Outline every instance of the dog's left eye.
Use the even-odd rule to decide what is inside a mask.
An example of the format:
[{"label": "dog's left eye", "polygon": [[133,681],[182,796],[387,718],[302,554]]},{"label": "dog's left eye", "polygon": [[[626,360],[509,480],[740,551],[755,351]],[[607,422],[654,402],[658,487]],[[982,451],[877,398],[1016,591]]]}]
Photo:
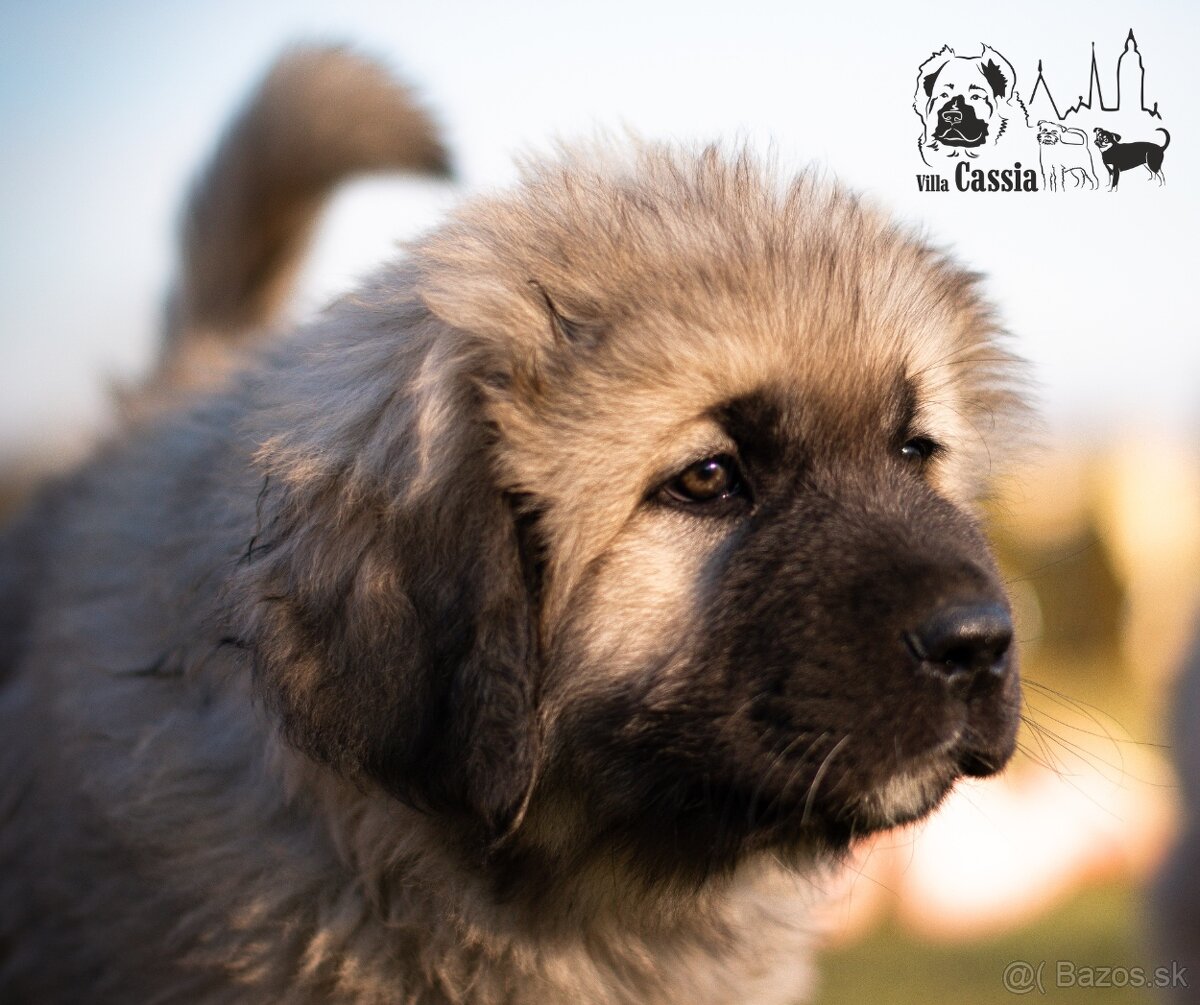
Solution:
[{"label": "dog's left eye", "polygon": [[941,445],[927,437],[914,437],[905,442],[900,449],[901,457],[908,463],[919,466],[938,454],[942,449]]},{"label": "dog's left eye", "polygon": [[661,496],[670,502],[690,504],[709,504],[745,495],[745,486],[735,459],[729,455],[723,454],[703,459],[692,464],[666,483],[661,492]]}]

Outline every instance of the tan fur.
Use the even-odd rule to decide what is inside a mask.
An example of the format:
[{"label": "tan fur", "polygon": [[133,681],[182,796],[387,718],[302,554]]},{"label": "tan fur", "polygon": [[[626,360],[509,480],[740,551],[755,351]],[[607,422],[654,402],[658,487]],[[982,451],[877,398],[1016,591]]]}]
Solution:
[{"label": "tan fur", "polygon": [[[363,776],[332,770],[295,749],[273,703],[256,695],[250,658],[236,640],[269,636],[290,654],[284,701],[309,707],[326,685],[301,640],[276,634],[269,594],[288,588],[282,569],[302,570],[311,588],[344,573],[353,614],[382,633],[413,615],[395,596],[406,553],[385,562],[382,538],[405,529],[409,513],[462,491],[463,462],[484,428],[492,439],[489,470],[501,492],[538,499],[548,547],[539,645],[588,654],[539,685],[538,744],[553,750],[561,720],[601,680],[671,658],[692,630],[713,536],[638,507],[653,479],[722,448],[724,433],[705,416],[719,402],[766,386],[784,388],[798,410],[819,395],[837,401],[850,437],[864,397],[897,368],[917,381],[925,424],[948,448],[937,475],[946,496],[969,505],[1018,411],[1013,364],[970,277],[842,191],[806,175],[781,185],[748,154],[637,145],[622,154],[590,145],[527,168],[514,191],[472,201],[371,282],[199,401],[134,423],[20,525],[21,591],[32,613],[17,627],[0,702],[1,979],[30,1001],[464,1003],[793,1003],[808,989],[806,908],[820,894],[820,863],[757,855],[698,889],[645,889],[623,856],[583,857],[591,810],[539,767],[506,839],[539,854],[558,878],[537,898],[498,894],[486,871],[461,852],[442,816],[408,807]],[[219,324],[260,326],[275,283]],[[545,300],[581,331],[582,345],[564,346]],[[423,527],[452,549],[461,526]],[[180,303],[210,303],[216,320],[221,296],[185,292]],[[878,801],[909,799],[901,780]],[[210,311],[179,307],[201,329]],[[183,291],[207,284],[189,272]],[[467,421],[479,401],[484,423]]]}]

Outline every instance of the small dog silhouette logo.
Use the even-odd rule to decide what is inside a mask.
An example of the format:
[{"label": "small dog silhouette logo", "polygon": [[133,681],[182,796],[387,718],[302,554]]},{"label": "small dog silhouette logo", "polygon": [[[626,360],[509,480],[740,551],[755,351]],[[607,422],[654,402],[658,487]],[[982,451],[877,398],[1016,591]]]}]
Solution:
[{"label": "small dog silhouette logo", "polygon": [[1067,190],[1069,179],[1072,187],[1084,185],[1092,191],[1099,187],[1087,134],[1081,129],[1065,126],[1060,123],[1046,120],[1039,120],[1037,124],[1037,136],[1043,188],[1050,191]]},{"label": "small dog silhouette logo", "polygon": [[1138,166],[1146,166],[1151,178],[1156,180],[1161,187],[1165,182],[1162,166],[1165,152],[1170,142],[1170,133],[1160,126],[1156,131],[1163,134],[1164,140],[1161,145],[1149,141],[1123,143],[1119,134],[1097,127],[1094,131],[1094,143],[1102,152],[1103,163],[1108,171],[1111,191],[1118,189],[1120,173]]}]

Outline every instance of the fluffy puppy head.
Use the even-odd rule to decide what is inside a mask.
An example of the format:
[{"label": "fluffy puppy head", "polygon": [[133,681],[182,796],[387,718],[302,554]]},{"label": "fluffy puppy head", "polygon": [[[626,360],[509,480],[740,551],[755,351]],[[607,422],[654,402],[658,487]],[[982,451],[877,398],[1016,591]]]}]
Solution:
[{"label": "fluffy puppy head", "polygon": [[328,765],[362,776],[562,871],[619,859],[649,881],[702,879],[764,849],[800,856],[927,813],[960,775],[997,771],[1012,751],[1020,700],[1007,603],[972,508],[995,462],[1010,453],[1021,409],[1016,366],[970,276],[845,193],[806,175],[780,185],[748,156],[639,147],[623,158],[588,148],[527,169],[514,192],[468,203],[379,283],[337,308],[326,323],[335,345],[274,384],[279,399],[258,437],[271,545],[248,562],[242,598],[255,615],[242,634],[255,654],[261,684],[292,742]]}]

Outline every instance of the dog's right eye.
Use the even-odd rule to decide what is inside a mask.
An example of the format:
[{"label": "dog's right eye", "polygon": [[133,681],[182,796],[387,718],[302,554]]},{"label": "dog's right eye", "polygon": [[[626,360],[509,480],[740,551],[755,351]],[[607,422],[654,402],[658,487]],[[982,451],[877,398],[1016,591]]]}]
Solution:
[{"label": "dog's right eye", "polygon": [[935,441],[927,437],[918,436],[910,439],[901,446],[900,453],[905,462],[917,466],[923,465],[927,461],[941,453],[943,447]]},{"label": "dog's right eye", "polygon": [[746,495],[746,487],[735,459],[729,455],[723,454],[700,460],[690,465],[665,484],[658,494],[664,501],[688,505],[708,505]]}]

